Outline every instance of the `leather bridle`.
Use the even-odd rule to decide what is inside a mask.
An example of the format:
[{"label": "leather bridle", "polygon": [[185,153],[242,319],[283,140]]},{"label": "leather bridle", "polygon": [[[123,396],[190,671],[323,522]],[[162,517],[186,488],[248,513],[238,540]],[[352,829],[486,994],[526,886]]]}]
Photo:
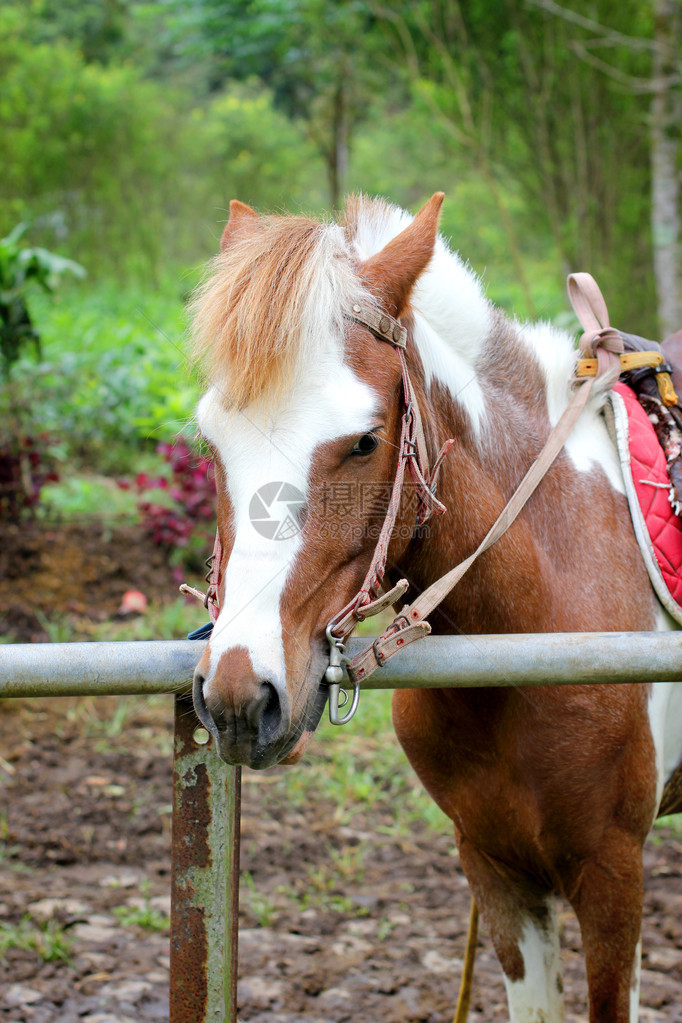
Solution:
[{"label": "leather bridle", "polygon": [[[382,634],[352,660],[345,655],[345,643],[357,624],[397,603],[408,589],[408,580],[402,579],[381,595],[389,546],[400,505],[407,470],[415,488],[418,502],[416,526],[423,524],[433,515],[441,515],[447,510],[435,495],[439,469],[455,438],[445,441],[430,470],[422,418],[405,359],[407,331],[400,321],[369,304],[355,304],[345,318],[363,326],[379,340],[391,344],[398,354],[402,377],[403,411],[396,473],[386,514],[368,571],[356,596],[329,621],[325,633],[331,650],[325,680],[329,687],[329,710],[331,723],[343,724],[351,719],[358,705],[360,683],[402,649],[432,632],[426,617],[444,600],[475,560],[509,529],[555,460],[582,411],[597,379],[605,386],[611,386],[621,372],[622,338],[609,324],[608,311],[596,283],[587,273],[569,276],[569,295],[585,331],[580,341],[573,396],[518,487],[475,551],[425,590],[411,604],[403,607]],[[202,599],[214,623],[219,615],[219,593],[222,546],[217,532],[213,554],[209,561],[208,590],[205,595],[189,587],[180,587]],[[349,711],[342,717],[338,712],[344,665],[354,689]],[[584,378],[579,367],[587,362],[595,364],[588,369],[593,375]]]},{"label": "leather bridle", "polygon": [[[346,318],[368,329],[377,339],[391,344],[397,352],[401,369],[403,410],[397,463],[390,500],[368,571],[358,593],[328,623],[326,634],[330,647],[330,663],[325,673],[325,679],[329,686],[329,712],[332,723],[343,724],[353,716],[359,700],[359,683],[354,679],[354,691],[350,709],[345,716],[339,716],[339,692],[343,676],[342,663],[346,663],[351,672],[354,662],[345,657],[345,642],[359,622],[379,613],[397,602],[407,590],[408,582],[404,578],[388,591],[380,595],[380,589],[384,579],[389,546],[400,505],[407,470],[417,496],[417,513],[415,527],[421,526],[433,515],[441,515],[447,510],[434,494],[441,464],[454,439],[445,442],[430,470],[422,418],[406,360],[407,329],[398,320],[368,304],[355,304]],[[403,633],[400,646],[406,645],[431,631],[427,622]]]},{"label": "leather bridle", "polygon": [[[350,720],[358,706],[360,683],[402,649],[431,632],[427,617],[447,596],[477,558],[509,529],[559,454],[587,402],[595,381],[611,386],[621,371],[622,339],[610,325],[607,308],[596,282],[587,274],[569,275],[569,296],[585,331],[579,343],[580,356],[594,359],[594,376],[587,378],[574,377],[574,394],[518,487],[475,551],[423,591],[411,605],[404,606],[381,635],[352,660],[345,656],[344,644],[357,622],[388,607],[401,598],[408,588],[408,580],[402,579],[381,597],[375,594],[384,572],[387,550],[400,498],[406,457],[415,480],[423,507],[432,513],[446,510],[433,494],[438,469],[453,440],[444,444],[429,475],[425,454],[421,464],[410,453],[416,449],[406,438],[407,423],[414,409],[415,430],[421,430],[421,421],[405,362],[404,345],[398,349],[403,375],[403,391],[406,404],[396,479],[391,499],[379,542],[363,587],[352,601],[329,622],[326,635],[330,645],[330,664],[325,676],[330,688],[329,706],[331,723],[342,724]],[[353,688],[350,710],[341,718],[338,712],[338,698],[344,662]],[[364,309],[352,316],[382,340],[391,341],[393,334],[386,331],[378,333]],[[416,480],[413,466],[418,472]]]}]

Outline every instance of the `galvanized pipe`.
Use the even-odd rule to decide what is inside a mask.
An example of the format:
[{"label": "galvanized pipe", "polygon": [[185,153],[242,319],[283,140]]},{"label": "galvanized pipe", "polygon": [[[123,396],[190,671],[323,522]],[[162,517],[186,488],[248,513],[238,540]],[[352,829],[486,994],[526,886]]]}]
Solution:
[{"label": "galvanized pipe", "polygon": [[[610,633],[529,634],[489,636],[432,636],[408,648],[363,684],[364,689],[424,688],[667,681],[682,680],[682,632],[650,633]],[[137,642],[0,645],[0,698],[110,694],[114,695],[186,692],[204,644],[194,641]],[[351,657],[358,653],[369,640],[356,638],[347,645]]]},{"label": "galvanized pipe", "polygon": [[[28,697],[175,693],[174,815],[173,821],[170,1023],[236,1023],[240,769],[226,768],[201,739],[187,690],[203,646],[197,641],[149,642],[0,645],[0,697]],[[408,649],[366,681],[366,689],[671,681],[682,679],[682,632],[432,637]],[[355,656],[369,640],[359,638],[349,643],[349,655]]]}]

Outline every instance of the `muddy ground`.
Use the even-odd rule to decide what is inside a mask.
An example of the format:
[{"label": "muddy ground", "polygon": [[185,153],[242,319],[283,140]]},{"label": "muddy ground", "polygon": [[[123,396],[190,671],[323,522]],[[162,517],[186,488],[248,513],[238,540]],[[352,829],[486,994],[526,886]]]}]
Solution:
[{"label": "muddy ground", "polygon": [[90,521],[54,524],[37,521],[11,525],[0,523],[0,636],[18,642],[44,642],[50,638],[49,623],[64,623],[81,638],[87,639],[88,624],[102,624],[117,614],[124,591],[138,588],[152,599],[171,599],[178,594],[178,581],[168,563],[168,556],[163,550],[152,545],[142,529],[134,525],[116,526]]},{"label": "muddy ground", "polygon": [[[160,697],[150,701],[105,699],[7,702],[0,705],[0,991],[0,1022],[9,1023],[136,1023],[167,1020],[172,702]],[[470,900],[450,834],[427,829],[417,821],[395,833],[391,801],[376,793],[370,802],[340,809],[321,786],[296,803],[283,799],[278,770],[261,774],[244,772],[239,1010],[245,1023],[375,1023],[450,1023],[456,999]],[[646,898],[641,1020],[647,1023],[682,1023],[682,831],[669,828],[657,831],[646,847]],[[508,1019],[500,974],[485,930],[479,940],[471,1019],[494,1022]],[[560,909],[569,1023],[586,1022],[585,987],[577,923],[564,906]],[[122,587],[139,584],[133,573],[118,575],[115,539],[106,550],[112,569],[95,571],[81,565],[89,580],[87,601],[77,593],[68,598],[88,608],[99,576],[108,580],[109,596],[95,602],[98,613],[114,614]],[[0,602],[10,600],[4,582]],[[306,772],[306,762],[290,770]],[[22,606],[16,603],[15,629]],[[40,617],[29,628],[41,630]]]}]

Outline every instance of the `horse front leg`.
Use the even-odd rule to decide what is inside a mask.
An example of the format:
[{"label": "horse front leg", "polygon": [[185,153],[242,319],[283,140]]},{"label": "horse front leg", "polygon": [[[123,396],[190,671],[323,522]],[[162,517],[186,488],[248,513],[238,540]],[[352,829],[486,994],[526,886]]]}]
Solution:
[{"label": "horse front leg", "polygon": [[582,869],[577,890],[570,898],[581,927],[589,991],[590,1023],[637,1023],[638,1018],[643,894],[642,846],[631,836],[626,836],[615,829],[605,838],[599,857],[585,863]]},{"label": "horse front leg", "polygon": [[496,862],[458,835],[460,861],[489,932],[503,971],[511,1023],[564,1023],[563,983],[557,925],[553,895],[529,882],[511,876],[504,866]]}]

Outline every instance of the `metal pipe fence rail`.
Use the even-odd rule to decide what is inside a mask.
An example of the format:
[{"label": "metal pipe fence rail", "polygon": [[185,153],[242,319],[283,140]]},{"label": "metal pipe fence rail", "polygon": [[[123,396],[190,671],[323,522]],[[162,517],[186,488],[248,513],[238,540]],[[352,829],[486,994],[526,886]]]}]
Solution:
[{"label": "metal pipe fence rail", "polygon": [[[0,698],[171,693],[175,696],[171,894],[170,1023],[236,1023],[239,862],[240,770],[220,763],[192,710],[189,682],[204,645],[192,641],[134,642],[0,645]],[[364,683],[362,689],[426,688],[629,683],[682,680],[682,632],[432,637],[410,648]],[[358,653],[366,641],[358,639],[348,644],[351,657]]]}]

